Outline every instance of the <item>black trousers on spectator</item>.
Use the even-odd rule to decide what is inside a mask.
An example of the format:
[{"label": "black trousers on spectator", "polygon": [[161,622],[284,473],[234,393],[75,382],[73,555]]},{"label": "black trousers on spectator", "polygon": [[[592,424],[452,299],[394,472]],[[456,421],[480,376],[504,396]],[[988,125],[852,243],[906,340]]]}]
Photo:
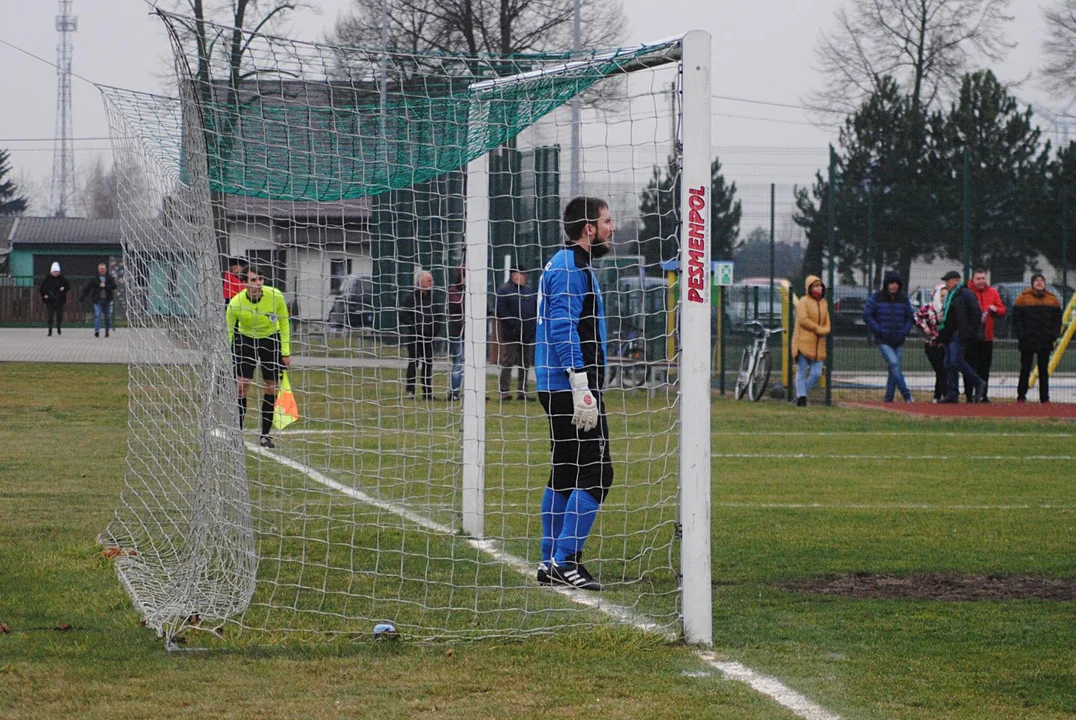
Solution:
[{"label": "black trousers on spectator", "polygon": [[502,394],[509,394],[511,387],[511,377],[513,369],[518,367],[518,392],[522,395],[526,393],[529,368],[533,367],[534,344],[521,342],[502,342],[500,346],[499,363],[501,367],[499,379],[499,389]]},{"label": "black trousers on spectator", "polygon": [[415,394],[416,376],[421,387],[421,394],[424,399],[430,399],[432,395],[432,364],[434,343],[432,339],[414,338],[407,341],[407,348],[409,359],[407,368],[406,385],[406,391],[410,394]]},{"label": "black trousers on spectator", "polygon": [[1018,384],[1018,400],[1025,400],[1029,387],[1030,376],[1034,357],[1037,355],[1038,382],[1040,402],[1049,402],[1049,383],[1048,370],[1051,351],[1047,349],[1020,351],[1020,372]]},{"label": "black trousers on spectator", "polygon": [[935,381],[933,395],[933,400],[940,400],[946,396],[947,373],[945,366],[945,346],[926,344],[925,351],[928,359],[935,374]]},{"label": "black trousers on spectator", "polygon": [[65,304],[46,304],[48,330],[51,330],[54,326],[58,332],[61,330],[65,308]]},{"label": "black trousers on spectator", "polygon": [[[989,385],[989,376],[992,363],[994,341],[986,341],[976,340],[969,343],[967,349],[967,359],[968,363],[983,381],[988,391]],[[966,398],[970,401],[974,391],[974,386],[968,383],[965,376],[964,390]],[[986,391],[983,396],[986,398]]]}]

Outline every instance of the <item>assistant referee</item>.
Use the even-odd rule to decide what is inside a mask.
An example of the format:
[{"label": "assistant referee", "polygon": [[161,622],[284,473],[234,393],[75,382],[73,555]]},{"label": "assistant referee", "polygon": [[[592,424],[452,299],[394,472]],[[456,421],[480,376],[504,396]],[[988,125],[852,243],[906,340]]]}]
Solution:
[{"label": "assistant referee", "polygon": [[247,269],[246,288],[232,298],[227,307],[228,335],[234,358],[238,387],[239,422],[241,430],[246,415],[248,390],[256,367],[260,364],[263,383],[261,429],[259,443],[262,447],[274,448],[270,433],[272,425],[278,377],[282,371],[290,366],[290,325],[285,297],[280,290],[264,285],[265,279],[260,268],[252,266]]}]

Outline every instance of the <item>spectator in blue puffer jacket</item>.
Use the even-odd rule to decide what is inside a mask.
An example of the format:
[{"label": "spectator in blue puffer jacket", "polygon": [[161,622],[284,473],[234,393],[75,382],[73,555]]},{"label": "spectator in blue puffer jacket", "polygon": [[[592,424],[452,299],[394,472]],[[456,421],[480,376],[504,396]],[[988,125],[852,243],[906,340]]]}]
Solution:
[{"label": "spectator in blue puffer jacket", "polygon": [[888,367],[888,375],[884,400],[892,403],[897,390],[905,401],[909,403],[913,401],[901,369],[901,361],[905,339],[914,324],[914,312],[907,296],[903,291],[903,280],[898,272],[890,270],[885,273],[882,289],[872,294],[864,307],[864,320]]}]

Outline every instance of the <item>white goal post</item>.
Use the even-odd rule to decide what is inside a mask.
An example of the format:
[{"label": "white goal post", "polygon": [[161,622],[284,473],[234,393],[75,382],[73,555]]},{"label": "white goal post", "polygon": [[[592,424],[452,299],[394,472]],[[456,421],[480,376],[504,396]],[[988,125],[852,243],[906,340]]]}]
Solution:
[{"label": "white goal post", "polygon": [[[103,540],[116,558],[117,573],[147,624],[169,639],[199,628],[206,643],[227,643],[236,631],[325,640],[369,638],[375,623],[391,622],[405,637],[454,640],[551,633],[624,620],[704,645],[712,643],[710,452],[710,36],[698,30],[676,39],[577,58],[437,58],[246,35],[251,77],[234,85],[220,57],[197,57],[186,39],[187,19],[162,13],[175,43],[179,99],[102,87],[114,142],[132,333],[128,462],[123,497]],[[513,291],[501,269],[511,264],[534,286],[544,263],[563,243],[560,144],[574,130],[567,104],[582,94],[591,104],[582,113],[581,191],[607,200],[620,228],[616,256],[594,266],[606,307],[611,375],[628,359],[642,369],[638,378],[621,374],[605,392],[615,477],[586,547],[586,561],[607,588],[600,595],[539,585],[535,580],[542,532],[539,505],[550,471],[549,426],[528,372],[512,372],[500,299]],[[273,390],[259,368],[248,400],[238,400],[229,339],[242,330],[225,322],[224,270],[235,262],[256,265],[287,302],[289,338],[274,311],[277,342],[291,356],[290,380],[302,420],[282,430],[271,425]],[[673,287],[648,259],[672,250],[683,270]],[[678,95],[673,119],[664,108],[670,90]],[[419,289],[424,273],[433,281],[428,296]]]}]

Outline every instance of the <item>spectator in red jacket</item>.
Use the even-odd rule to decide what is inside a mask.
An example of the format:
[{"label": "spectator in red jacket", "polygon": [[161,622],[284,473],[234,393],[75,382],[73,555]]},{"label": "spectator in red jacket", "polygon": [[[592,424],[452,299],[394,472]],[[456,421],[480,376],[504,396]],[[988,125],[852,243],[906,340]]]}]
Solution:
[{"label": "spectator in red jacket", "polygon": [[229,270],[224,273],[223,284],[223,298],[226,304],[234,297],[247,288],[245,282],[242,276],[244,268],[244,262],[238,258],[232,258]]},{"label": "spectator in red jacket", "polygon": [[[989,376],[992,364],[995,317],[1003,317],[1006,313],[1006,308],[997,290],[988,284],[986,270],[978,269],[973,272],[969,287],[980,304],[983,334],[970,343],[967,352],[967,361],[986,385],[981,402],[989,402],[987,395],[989,383]],[[974,389],[965,379],[965,395],[970,403]]]}]

